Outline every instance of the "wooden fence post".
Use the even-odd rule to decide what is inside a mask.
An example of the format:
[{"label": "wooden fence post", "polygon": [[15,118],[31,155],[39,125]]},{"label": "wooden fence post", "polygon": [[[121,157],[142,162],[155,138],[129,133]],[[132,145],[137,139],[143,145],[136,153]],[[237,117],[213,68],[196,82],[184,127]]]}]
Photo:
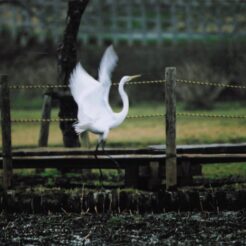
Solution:
[{"label": "wooden fence post", "polygon": [[166,166],[165,164],[166,172],[166,187],[167,191],[168,189],[176,187],[177,183],[177,169],[176,146],[176,98],[175,94],[176,80],[176,68],[174,67],[167,67],[165,70],[165,93],[166,115]]},{"label": "wooden fence post", "polygon": [[[50,122],[48,121],[42,121],[41,124],[39,139],[38,146],[41,147],[47,147],[48,145],[49,128]],[[41,118],[42,120],[46,119],[50,119],[51,117],[52,97],[48,93],[44,95],[42,110],[42,114]]]},{"label": "wooden fence post", "polygon": [[10,105],[10,99],[8,82],[8,78],[5,74],[1,79],[1,115],[2,137],[2,154],[3,162],[2,160],[3,166],[3,189],[6,190],[11,186],[12,180],[12,155],[11,134],[11,126]]}]

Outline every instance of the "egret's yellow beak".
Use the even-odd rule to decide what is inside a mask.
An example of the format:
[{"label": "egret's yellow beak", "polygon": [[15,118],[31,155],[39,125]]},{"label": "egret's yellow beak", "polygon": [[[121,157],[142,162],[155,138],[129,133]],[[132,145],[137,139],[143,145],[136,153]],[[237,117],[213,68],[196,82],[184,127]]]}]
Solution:
[{"label": "egret's yellow beak", "polygon": [[128,82],[129,81],[134,80],[136,78],[141,77],[141,75],[132,75],[134,76],[129,76]]}]

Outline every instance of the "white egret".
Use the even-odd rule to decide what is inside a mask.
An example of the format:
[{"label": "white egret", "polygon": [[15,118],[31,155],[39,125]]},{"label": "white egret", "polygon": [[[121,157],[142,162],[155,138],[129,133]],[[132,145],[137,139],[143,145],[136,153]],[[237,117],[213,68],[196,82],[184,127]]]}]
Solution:
[{"label": "white egret", "polygon": [[103,149],[110,130],[120,125],[127,116],[129,108],[129,102],[127,94],[124,90],[124,86],[126,82],[131,80],[140,76],[140,75],[122,77],[119,83],[118,90],[123,103],[122,111],[117,113],[113,111],[109,103],[109,93],[111,85],[111,75],[116,65],[118,58],[112,46],[109,46],[106,50],[102,58],[99,69],[99,81],[96,80],[86,72],[79,62],[70,77],[69,86],[73,97],[78,106],[78,114],[77,116],[78,120],[74,125],[75,130],[78,135],[85,131],[89,131],[99,135],[96,151],[101,144]]}]

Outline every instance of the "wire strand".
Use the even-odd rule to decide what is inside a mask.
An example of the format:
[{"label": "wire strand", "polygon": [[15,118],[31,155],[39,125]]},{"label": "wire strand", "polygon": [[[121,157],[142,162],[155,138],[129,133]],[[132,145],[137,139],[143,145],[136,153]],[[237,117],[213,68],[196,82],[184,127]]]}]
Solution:
[{"label": "wire strand", "polygon": [[246,119],[246,115],[227,115],[217,114],[201,113],[192,113],[180,112],[175,114],[178,116],[185,117],[195,117],[212,118],[220,118],[237,119]]},{"label": "wire strand", "polygon": [[175,81],[182,83],[194,85],[196,85],[210,86],[217,87],[229,88],[238,89],[246,89],[246,86],[240,85],[230,85],[222,83],[205,82],[201,81],[196,81],[180,79],[178,79]]},{"label": "wire strand", "polygon": [[[246,89],[246,86],[242,85],[231,85],[223,83],[218,83],[201,81],[197,81],[181,79],[179,79],[175,80],[179,83],[194,85],[210,86],[217,87],[227,88],[236,89]],[[42,89],[69,88],[69,86],[67,85],[60,85],[52,84],[42,85],[38,84],[32,85],[25,84],[27,85],[10,85],[9,88],[12,89]],[[164,79],[159,79],[161,80],[153,80],[139,81],[135,81],[129,82],[125,85],[139,85],[158,84],[162,84],[166,82]],[[117,86],[119,84],[114,82],[115,83],[112,83],[113,86]]]},{"label": "wire strand", "polygon": [[[67,85],[61,85],[51,84],[43,85],[37,84],[31,85],[25,84],[27,85],[10,85],[9,88],[12,89],[46,89],[65,88],[69,88],[69,86]],[[125,85],[139,85],[154,84],[158,84],[163,83],[166,81],[164,80],[151,80],[147,81],[135,81],[129,82]],[[113,86],[116,86],[120,83],[112,83]]]},{"label": "wire strand", "polygon": [[[176,113],[176,116],[181,117],[196,117],[211,118],[215,118],[234,119],[246,119],[246,115],[225,115],[219,114],[199,113],[193,113],[180,112]],[[67,118],[63,119],[55,118],[53,119],[14,119],[10,121],[13,123],[32,123],[51,122],[73,122],[78,120],[75,118]],[[140,115],[130,115],[126,118],[129,119],[150,118],[163,117],[166,115],[162,113],[157,113],[159,114]]]}]

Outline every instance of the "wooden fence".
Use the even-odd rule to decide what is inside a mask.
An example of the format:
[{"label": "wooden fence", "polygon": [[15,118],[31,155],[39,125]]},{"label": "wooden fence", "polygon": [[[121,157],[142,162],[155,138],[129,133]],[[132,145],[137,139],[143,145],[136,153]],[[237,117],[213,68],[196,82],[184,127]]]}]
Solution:
[{"label": "wooden fence", "polygon": [[[82,22],[79,34],[79,39],[85,43],[96,42],[101,45],[105,41],[116,43],[124,41],[130,45],[136,42],[145,43],[152,42],[159,43],[167,39],[173,40],[182,39],[188,40],[218,36],[233,35],[233,37],[246,36],[245,28],[246,22],[245,18],[246,4],[244,0],[205,0],[201,1],[195,0],[121,0],[93,0],[89,4],[82,19]],[[24,43],[29,37],[36,37],[41,42],[48,38],[52,38],[55,42],[61,40],[63,32],[67,8],[67,2],[58,0],[43,1],[41,0],[23,0],[21,5],[5,4],[0,4],[0,29],[8,29],[14,37],[20,35]]]},{"label": "wooden fence", "polygon": [[[12,152],[11,139],[11,125],[9,88],[7,76],[3,76],[1,80],[1,114],[2,136],[2,155],[0,155],[0,162],[3,168],[3,187],[6,191],[11,185],[12,175],[12,168],[43,168],[47,167],[60,168],[117,168],[112,158],[118,162],[120,168],[125,169],[125,185],[129,187],[144,187],[150,189],[160,186],[165,176],[165,184],[167,189],[174,187],[179,183],[185,184],[191,182],[193,175],[201,175],[201,163],[246,162],[246,145],[241,145],[191,146],[180,146],[177,150],[176,141],[176,102],[175,96],[176,78],[176,68],[170,67],[165,69],[165,103],[166,113],[162,116],[165,116],[166,138],[166,147],[156,147],[148,149],[136,150],[131,149],[123,150],[110,150],[105,152],[95,153],[95,151],[84,151],[77,149],[49,149],[16,150]],[[39,146],[47,146],[50,112],[51,98],[45,95],[43,109],[43,121],[39,120],[41,123]],[[140,169],[144,178],[140,177]],[[246,116],[242,116],[244,120]],[[97,158],[94,157],[97,153]]]},{"label": "wooden fence", "polygon": [[[176,68],[171,67],[166,69],[165,77],[166,83],[165,82],[166,106],[166,141],[167,145],[166,162],[166,183],[167,189],[173,186],[177,186],[177,177],[176,144],[176,133],[175,120],[176,116],[175,101],[176,70]],[[10,103],[9,91],[9,87],[8,83],[7,76],[3,76],[1,82],[1,95],[2,101],[1,106],[1,110],[2,134],[3,152],[2,156],[3,166],[3,184],[4,190],[11,186],[12,170],[12,161],[11,130]],[[130,166],[126,170],[127,180],[132,180],[129,181],[131,185],[136,183],[135,178],[137,181],[136,166],[135,168]],[[39,144],[41,146],[43,146],[43,142],[47,142],[47,137],[48,127],[46,123],[41,121],[41,134]],[[84,160],[89,162],[90,158],[86,155]],[[43,112],[48,112],[44,105]],[[48,160],[40,159],[42,163]],[[45,113],[45,116],[50,117],[50,111],[49,112],[47,116]],[[137,160],[138,159],[135,155],[134,159]],[[66,159],[66,156],[62,157]],[[147,158],[142,156],[141,158]],[[136,175],[132,175],[135,173]],[[164,164],[164,158],[163,161]]]}]

